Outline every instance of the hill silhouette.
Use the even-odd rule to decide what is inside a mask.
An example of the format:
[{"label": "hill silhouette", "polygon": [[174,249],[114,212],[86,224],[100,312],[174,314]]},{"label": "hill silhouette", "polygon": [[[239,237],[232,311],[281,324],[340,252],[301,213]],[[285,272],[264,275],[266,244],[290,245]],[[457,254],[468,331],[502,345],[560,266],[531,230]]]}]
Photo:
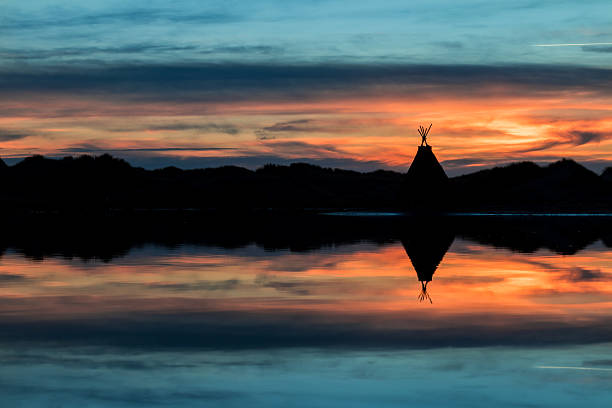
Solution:
[{"label": "hill silhouette", "polygon": [[287,166],[267,165],[255,171],[233,166],[191,170],[183,170],[173,167],[154,170],[133,167],[123,160],[106,155],[96,157],[84,156],[76,158],[69,157],[58,160],[37,156],[29,157],[18,163],[5,169],[1,177],[0,206],[5,210],[92,211],[113,209],[118,210],[147,209],[200,209],[223,210],[264,208],[285,209],[326,208],[393,208],[398,201],[397,197],[403,175],[395,172],[381,170],[368,173],[326,168],[300,163]]},{"label": "hill silhouette", "polygon": [[535,211],[579,211],[583,210],[608,211],[612,208],[612,183],[604,177],[598,175],[572,160],[564,159],[542,167],[530,162],[523,162],[481,171],[452,179],[452,189],[457,198],[454,202],[454,208],[460,210]]},{"label": "hill silhouette", "polygon": [[600,177],[572,160],[562,160],[543,167],[527,161],[448,179],[428,146],[422,146],[407,174],[382,170],[366,173],[296,163],[288,166],[270,165],[254,170],[231,166],[191,170],[184,170],[174,167],[152,170],[134,167],[125,161],[108,155],[58,159],[32,156],[12,166],[0,162],[0,209],[7,213],[30,213],[34,211],[70,213],[146,210],[200,210],[223,211],[266,209],[295,211],[329,209],[401,210],[406,201],[425,207],[439,202],[447,211],[459,211],[608,212],[612,206],[612,169],[608,168]]}]

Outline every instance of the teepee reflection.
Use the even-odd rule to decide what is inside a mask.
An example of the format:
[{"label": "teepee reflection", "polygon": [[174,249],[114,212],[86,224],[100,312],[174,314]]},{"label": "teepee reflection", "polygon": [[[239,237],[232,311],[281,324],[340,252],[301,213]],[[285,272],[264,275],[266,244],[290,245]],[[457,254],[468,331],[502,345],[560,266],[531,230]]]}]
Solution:
[{"label": "teepee reflection", "polygon": [[437,222],[424,222],[414,225],[409,225],[407,234],[401,240],[405,250],[410,259],[413,266],[417,273],[418,279],[421,283],[421,290],[418,296],[419,301],[429,300],[432,304],[432,300],[427,290],[428,283],[432,281],[434,273],[454,240],[454,232]]}]

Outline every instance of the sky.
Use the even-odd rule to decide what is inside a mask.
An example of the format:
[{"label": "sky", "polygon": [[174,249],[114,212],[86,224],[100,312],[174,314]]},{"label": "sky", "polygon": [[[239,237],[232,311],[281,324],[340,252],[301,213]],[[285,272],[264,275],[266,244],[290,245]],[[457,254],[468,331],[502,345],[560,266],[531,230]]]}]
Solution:
[{"label": "sky", "polygon": [[149,169],[172,165],[187,168],[233,165],[256,168],[267,163],[309,162],[325,166],[369,171],[381,168],[406,172],[420,142],[417,126],[433,124],[429,141],[448,174],[455,175],[522,160],[544,163],[570,157],[599,172],[612,163],[612,4],[608,1],[474,1],[294,1],[290,0],[234,1],[131,1],[3,0],[0,21],[0,158],[11,164],[34,153],[52,157],[108,153]]}]

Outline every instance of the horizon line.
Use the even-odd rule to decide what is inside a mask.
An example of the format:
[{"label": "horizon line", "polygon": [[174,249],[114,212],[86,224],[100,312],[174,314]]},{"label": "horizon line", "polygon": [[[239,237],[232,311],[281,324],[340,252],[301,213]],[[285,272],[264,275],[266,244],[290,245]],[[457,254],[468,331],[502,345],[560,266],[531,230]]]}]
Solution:
[{"label": "horizon line", "polygon": [[[225,167],[237,167],[252,171],[255,171],[270,165],[275,166],[283,166],[288,167],[294,164],[304,164],[317,167],[324,169],[334,169],[352,171],[360,173],[370,173],[380,171],[387,171],[401,173],[403,171],[389,168],[386,169],[381,167],[370,171],[357,170],[330,166],[303,161],[308,158],[296,158],[296,160],[281,164],[272,162],[266,163],[257,167],[250,167],[237,164],[226,164],[218,166],[184,168],[171,164],[163,167],[149,168],[132,163],[130,159],[124,158],[107,153],[99,154],[99,155],[83,153],[84,154],[59,156],[48,156],[41,154],[36,154],[20,157],[13,157],[3,158],[0,154],[0,159],[8,167],[13,167],[29,158],[38,157],[45,159],[61,161],[68,158],[77,159],[83,157],[90,157],[95,158],[107,155],[114,159],[121,160],[125,162],[133,168],[142,168],[149,171],[162,170],[168,168],[176,168],[183,171],[194,170],[213,169]],[[600,176],[608,169],[612,167],[612,165],[606,167],[599,173],[589,168],[580,162],[572,158],[567,157],[563,157],[555,160],[520,160],[522,159],[495,164],[483,164],[483,168],[451,176],[449,177],[457,177],[495,168],[501,168],[520,163],[532,163],[538,166],[546,166],[563,161],[572,161],[590,171]],[[19,161],[10,164],[6,163],[6,159]],[[452,166],[451,169],[444,169],[452,171]],[[444,161],[440,162],[442,166]]]}]

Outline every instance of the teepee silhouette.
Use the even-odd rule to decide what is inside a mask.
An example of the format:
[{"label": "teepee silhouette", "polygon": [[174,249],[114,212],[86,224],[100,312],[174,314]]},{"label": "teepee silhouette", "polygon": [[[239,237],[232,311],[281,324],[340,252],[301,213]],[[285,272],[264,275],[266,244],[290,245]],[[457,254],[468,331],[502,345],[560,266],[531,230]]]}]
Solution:
[{"label": "teepee silhouette", "polygon": [[421,289],[418,296],[419,301],[429,300],[432,304],[432,300],[427,290],[427,284],[433,280],[433,276],[455,238],[454,231],[444,227],[439,220],[431,220],[425,219],[420,222],[408,226],[408,231],[401,240],[403,246],[417,274],[418,279],[421,284]]},{"label": "teepee silhouette", "polygon": [[420,126],[418,130],[421,139],[421,143],[406,175],[402,192],[402,197],[405,208],[412,211],[419,212],[434,212],[442,210],[447,202],[449,187],[449,179],[441,165],[432,150],[432,146],[428,144],[427,139],[432,126],[431,123],[428,128]]}]

